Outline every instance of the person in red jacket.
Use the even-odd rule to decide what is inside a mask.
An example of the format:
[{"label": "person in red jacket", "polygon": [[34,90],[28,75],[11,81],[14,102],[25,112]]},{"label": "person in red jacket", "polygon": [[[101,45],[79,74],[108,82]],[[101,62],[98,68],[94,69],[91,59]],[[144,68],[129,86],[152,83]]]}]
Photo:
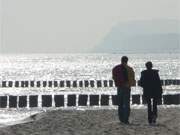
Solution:
[{"label": "person in red jacket", "polygon": [[135,80],[133,68],[127,65],[128,61],[128,57],[127,56],[123,56],[121,59],[121,64],[115,66],[112,70],[112,77],[115,83],[115,85],[117,88],[118,106],[118,113],[119,119],[122,123],[129,124],[130,106],[130,96],[131,86],[135,86],[136,83]]}]

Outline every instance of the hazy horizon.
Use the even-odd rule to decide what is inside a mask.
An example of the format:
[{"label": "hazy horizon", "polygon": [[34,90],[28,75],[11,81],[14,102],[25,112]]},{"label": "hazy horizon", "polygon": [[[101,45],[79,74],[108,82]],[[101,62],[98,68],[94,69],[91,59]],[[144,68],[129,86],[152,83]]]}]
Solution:
[{"label": "hazy horizon", "polygon": [[[138,21],[143,22],[149,21],[151,24],[151,21],[162,20],[166,21],[173,20],[177,21],[178,30],[175,32],[179,34],[180,29],[180,4],[179,0],[172,0],[146,1],[142,0],[136,1],[127,0],[125,1],[121,0],[117,1],[115,0],[107,1],[101,0],[97,1],[91,0],[86,1],[80,0],[73,1],[53,0],[1,0],[1,16],[0,20],[1,24],[0,42],[0,53],[92,53],[94,49],[102,44],[102,42],[106,41],[107,35],[111,35],[112,31],[118,24],[123,23],[127,24]],[[168,25],[168,29],[164,27],[160,31],[165,34],[175,29],[172,25]],[[114,46],[114,49],[122,51],[120,46]],[[136,30],[132,32],[134,35],[140,31]],[[117,38],[121,38],[118,34],[113,36]],[[156,28],[156,24],[154,24],[150,27]],[[132,48],[130,45],[127,49]],[[148,27],[145,31],[149,31]],[[129,31],[127,28],[125,33]],[[164,40],[161,38],[157,40]],[[180,39],[177,39],[178,43]]]}]

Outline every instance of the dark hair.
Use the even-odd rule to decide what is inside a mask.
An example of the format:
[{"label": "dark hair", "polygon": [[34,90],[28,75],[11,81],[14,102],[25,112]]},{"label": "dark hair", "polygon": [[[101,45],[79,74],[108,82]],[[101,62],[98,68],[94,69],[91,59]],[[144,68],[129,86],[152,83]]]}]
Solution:
[{"label": "dark hair", "polygon": [[153,65],[151,61],[148,61],[148,63],[147,61],[145,65],[147,69],[152,69]]},{"label": "dark hair", "polygon": [[126,56],[122,56],[121,61],[121,63],[126,63],[126,65],[128,61],[128,57]]}]

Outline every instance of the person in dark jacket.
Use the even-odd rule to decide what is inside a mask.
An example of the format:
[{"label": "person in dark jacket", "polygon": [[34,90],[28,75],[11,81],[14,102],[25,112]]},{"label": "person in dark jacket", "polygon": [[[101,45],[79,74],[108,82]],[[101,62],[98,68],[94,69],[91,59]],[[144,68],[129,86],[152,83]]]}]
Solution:
[{"label": "person in dark jacket", "polygon": [[147,103],[148,107],[148,120],[149,124],[154,124],[156,123],[157,115],[157,105],[159,100],[161,100],[162,96],[162,87],[160,79],[158,72],[158,70],[152,69],[153,65],[150,61],[145,64],[147,70],[142,71],[141,74],[140,81],[140,85],[143,89],[143,94],[144,98]]},{"label": "person in dark jacket", "polygon": [[123,56],[121,59],[121,64],[115,66],[112,70],[112,77],[114,81],[117,88],[118,106],[118,113],[119,119],[122,123],[127,124],[129,124],[130,106],[130,96],[131,86],[135,86],[136,83],[134,77],[135,76],[134,73],[133,68],[127,65],[128,59],[128,57],[127,56]]}]

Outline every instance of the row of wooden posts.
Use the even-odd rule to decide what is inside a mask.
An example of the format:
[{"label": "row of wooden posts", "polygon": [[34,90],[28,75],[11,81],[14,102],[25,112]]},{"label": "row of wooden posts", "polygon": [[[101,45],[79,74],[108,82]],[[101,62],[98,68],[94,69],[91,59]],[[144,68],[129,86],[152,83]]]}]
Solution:
[{"label": "row of wooden posts", "polygon": [[[81,80],[77,81],[65,80],[56,81],[56,80],[54,81],[2,81],[0,85],[2,87],[34,87],[40,88],[41,87],[71,87],[75,88],[80,87],[114,87],[114,81],[112,80]],[[180,80],[176,79],[167,80],[161,80],[161,82],[163,86],[174,85],[180,85]],[[137,86],[139,83],[139,81],[137,81]]]},{"label": "row of wooden posts", "polygon": [[[17,96],[13,95],[7,96],[0,96],[0,108],[24,108],[43,107],[68,107],[87,106],[105,106],[118,105],[117,95],[99,94],[71,94],[67,95],[61,94],[59,95],[25,95]],[[159,105],[163,104],[166,105],[170,105],[174,104],[176,105],[180,104],[180,94],[176,94],[174,95],[163,95],[162,99],[163,100],[159,101]],[[145,101],[142,96],[142,95],[137,94],[131,96],[131,104],[143,104],[146,102]],[[40,100],[41,102],[41,103],[39,102]]]}]

